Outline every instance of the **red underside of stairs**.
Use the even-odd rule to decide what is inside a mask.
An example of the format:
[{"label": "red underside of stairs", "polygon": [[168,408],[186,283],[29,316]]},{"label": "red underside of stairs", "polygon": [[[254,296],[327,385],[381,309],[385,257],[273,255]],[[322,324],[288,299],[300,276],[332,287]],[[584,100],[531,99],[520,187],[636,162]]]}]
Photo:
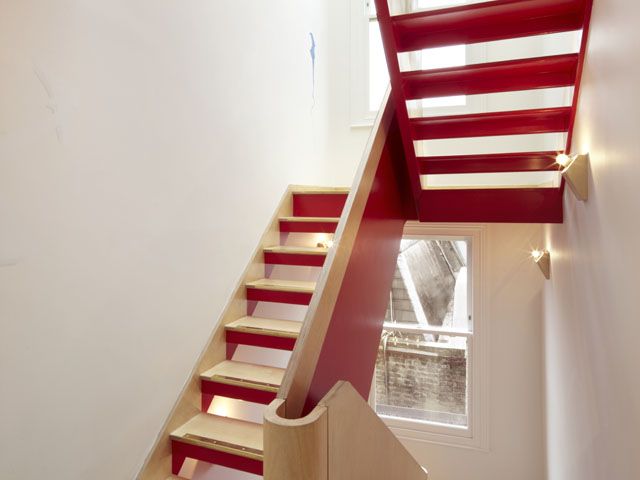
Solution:
[{"label": "red underside of stairs", "polygon": [[[565,186],[554,188],[521,188],[516,179],[512,188],[451,189],[437,190],[423,189],[420,175],[551,171],[558,170],[555,160],[557,153],[569,152],[587,40],[592,0],[497,0],[391,16],[387,0],[375,0],[377,13],[392,86],[392,95],[403,139],[405,158],[418,217],[422,221],[455,222],[498,222],[553,223],[562,222],[562,194]],[[582,30],[582,42],[578,53],[518,59],[428,70],[401,71],[397,54],[431,48],[531,37]],[[406,101],[459,95],[476,95],[544,89],[575,86],[573,102],[570,107],[561,107],[410,118]],[[558,152],[539,152],[474,154],[456,154],[454,145],[450,156],[432,156],[416,157],[414,141],[544,134],[558,133],[567,135],[566,147]]]}]

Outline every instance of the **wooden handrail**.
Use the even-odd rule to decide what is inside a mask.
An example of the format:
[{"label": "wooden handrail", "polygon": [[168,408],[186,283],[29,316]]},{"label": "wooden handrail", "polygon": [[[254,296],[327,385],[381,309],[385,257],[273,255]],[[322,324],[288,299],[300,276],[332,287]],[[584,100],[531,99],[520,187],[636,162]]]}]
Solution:
[{"label": "wooden handrail", "polygon": [[266,409],[264,427],[264,480],[302,479],[309,480],[387,480],[392,479],[415,480],[427,480],[427,473],[413,458],[396,437],[348,382],[338,382],[306,418],[291,420],[282,418],[284,399],[276,400]]},{"label": "wooden handrail", "polygon": [[364,398],[368,395],[391,284],[404,223],[415,216],[404,160],[404,152],[394,106],[387,91],[384,106],[377,118],[334,238],[334,246],[329,253],[305,318],[304,324],[278,395],[280,399],[285,400],[281,413],[288,418],[296,418],[312,410],[321,398],[340,380],[348,380]]}]

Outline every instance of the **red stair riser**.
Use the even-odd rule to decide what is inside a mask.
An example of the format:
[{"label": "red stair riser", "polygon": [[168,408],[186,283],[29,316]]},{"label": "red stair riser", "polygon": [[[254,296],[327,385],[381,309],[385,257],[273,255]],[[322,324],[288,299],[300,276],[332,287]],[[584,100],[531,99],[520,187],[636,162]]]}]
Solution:
[{"label": "red stair riser", "polygon": [[394,17],[393,24],[399,52],[451,45],[476,43],[576,30],[582,29],[584,21],[586,0],[498,0],[491,2],[487,2],[429,12],[422,12]]},{"label": "red stair riser", "polygon": [[284,253],[264,252],[264,264],[274,264],[298,266],[309,266],[322,267],[326,258],[326,255],[305,254],[293,253]]},{"label": "red stair riser", "polygon": [[263,475],[263,462],[261,461],[209,449],[202,447],[180,442],[172,439],[172,471],[173,475],[178,475],[186,458],[191,458],[213,464],[258,475]]},{"label": "red stair riser", "polygon": [[340,217],[348,195],[335,193],[328,194],[312,193],[293,193],[293,216],[300,217]]},{"label": "red stair riser", "polygon": [[276,397],[276,393],[244,387],[234,385],[230,385],[209,380],[201,379],[201,393],[204,395],[220,396],[230,398],[242,400],[263,404],[270,404]]},{"label": "red stair riser", "polygon": [[246,332],[242,332],[227,330],[226,333],[226,342],[229,344],[238,344],[262,347],[275,349],[292,351],[296,342],[295,338],[280,337]]},{"label": "red stair riser", "polygon": [[421,196],[420,222],[489,222],[512,223],[562,223],[563,219],[562,198],[562,190],[557,188],[532,188],[526,189],[425,190]]},{"label": "red stair riser", "polygon": [[476,114],[470,115],[459,115],[413,119],[411,123],[413,139],[418,140],[426,140],[456,138],[549,133],[568,131],[571,114],[571,108],[567,107],[556,108]]},{"label": "red stair riser", "polygon": [[335,233],[337,226],[337,222],[293,222],[284,220],[280,220],[280,231],[284,233]]},{"label": "red stair riser", "polygon": [[311,293],[268,290],[253,288],[247,288],[247,300],[252,301],[263,301],[267,302],[291,304],[302,305],[309,305],[312,295]]},{"label": "red stair riser", "polygon": [[490,63],[443,69],[403,73],[404,93],[408,100],[445,96],[485,94],[512,91],[571,86],[575,82],[578,63],[578,54],[564,55],[494,63]]},{"label": "red stair riser", "polygon": [[468,155],[433,157],[418,157],[421,174],[454,174],[477,173],[517,172],[534,171],[550,171],[559,170],[555,158],[558,152],[530,152],[527,153],[493,154],[483,155]]}]

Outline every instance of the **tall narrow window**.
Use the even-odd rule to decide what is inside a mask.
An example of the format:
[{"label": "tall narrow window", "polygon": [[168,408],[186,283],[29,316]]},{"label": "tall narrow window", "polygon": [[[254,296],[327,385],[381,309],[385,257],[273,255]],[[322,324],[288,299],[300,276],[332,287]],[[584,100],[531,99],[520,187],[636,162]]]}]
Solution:
[{"label": "tall narrow window", "polygon": [[[351,109],[352,125],[370,124],[380,107],[389,82],[389,77],[374,0],[352,0],[351,17]],[[433,48],[401,55],[400,60],[401,68],[413,70],[442,68],[465,65],[467,61],[468,50],[463,44],[438,48]],[[389,0],[393,13],[449,7],[464,4],[468,0]],[[463,95],[425,99],[412,103],[412,107],[419,107],[427,111],[436,109],[448,113],[447,109],[460,108],[467,106],[467,98]]]},{"label": "tall narrow window", "polygon": [[368,73],[369,85],[368,108],[370,112],[374,112],[379,109],[385,92],[389,82],[389,76],[377,17],[375,4],[373,0],[369,0],[367,7],[369,48],[368,49],[368,59],[369,69]]},{"label": "tall narrow window", "polygon": [[426,434],[450,435],[462,439],[460,443],[477,444],[473,439],[480,424],[479,411],[480,370],[478,366],[477,329],[474,312],[478,310],[474,304],[475,279],[479,278],[474,271],[478,264],[480,233],[470,231],[468,235],[407,235],[401,243],[376,364],[371,400],[376,411],[392,429],[400,430],[401,435],[422,438]]}]

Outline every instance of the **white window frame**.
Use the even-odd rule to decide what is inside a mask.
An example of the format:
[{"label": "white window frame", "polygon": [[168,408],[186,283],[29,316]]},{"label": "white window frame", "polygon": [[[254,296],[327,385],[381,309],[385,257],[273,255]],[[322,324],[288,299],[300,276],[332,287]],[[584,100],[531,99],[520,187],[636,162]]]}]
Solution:
[{"label": "white window frame", "polygon": [[[352,128],[372,127],[377,111],[369,110],[369,26],[368,3],[374,0],[350,0],[350,122]],[[430,107],[426,110],[431,115],[452,115],[468,113],[473,110],[482,111],[485,103],[484,97],[480,96],[467,97],[467,104],[458,106]],[[484,45],[469,45],[466,50],[467,63],[482,63],[486,57],[486,49]],[[413,0],[390,0],[401,7],[403,11],[408,11]],[[415,56],[412,60],[418,60],[420,56]],[[458,0],[459,4],[466,3],[462,0]]]},{"label": "white window frame", "polygon": [[[404,237],[434,240],[457,240],[463,238],[470,240],[470,250],[468,254],[468,263],[470,267],[470,308],[469,312],[472,317],[472,331],[468,332],[451,331],[452,335],[467,337],[467,381],[468,421],[465,427],[393,417],[381,415],[380,417],[399,439],[417,441],[489,451],[488,433],[489,417],[488,399],[489,387],[488,353],[489,327],[485,320],[487,308],[486,293],[486,225],[431,224],[408,222],[404,231]],[[426,332],[446,333],[450,330],[416,327]],[[373,393],[370,397],[370,404],[375,410],[375,399]],[[375,380],[374,376],[372,390],[374,392]]]}]

